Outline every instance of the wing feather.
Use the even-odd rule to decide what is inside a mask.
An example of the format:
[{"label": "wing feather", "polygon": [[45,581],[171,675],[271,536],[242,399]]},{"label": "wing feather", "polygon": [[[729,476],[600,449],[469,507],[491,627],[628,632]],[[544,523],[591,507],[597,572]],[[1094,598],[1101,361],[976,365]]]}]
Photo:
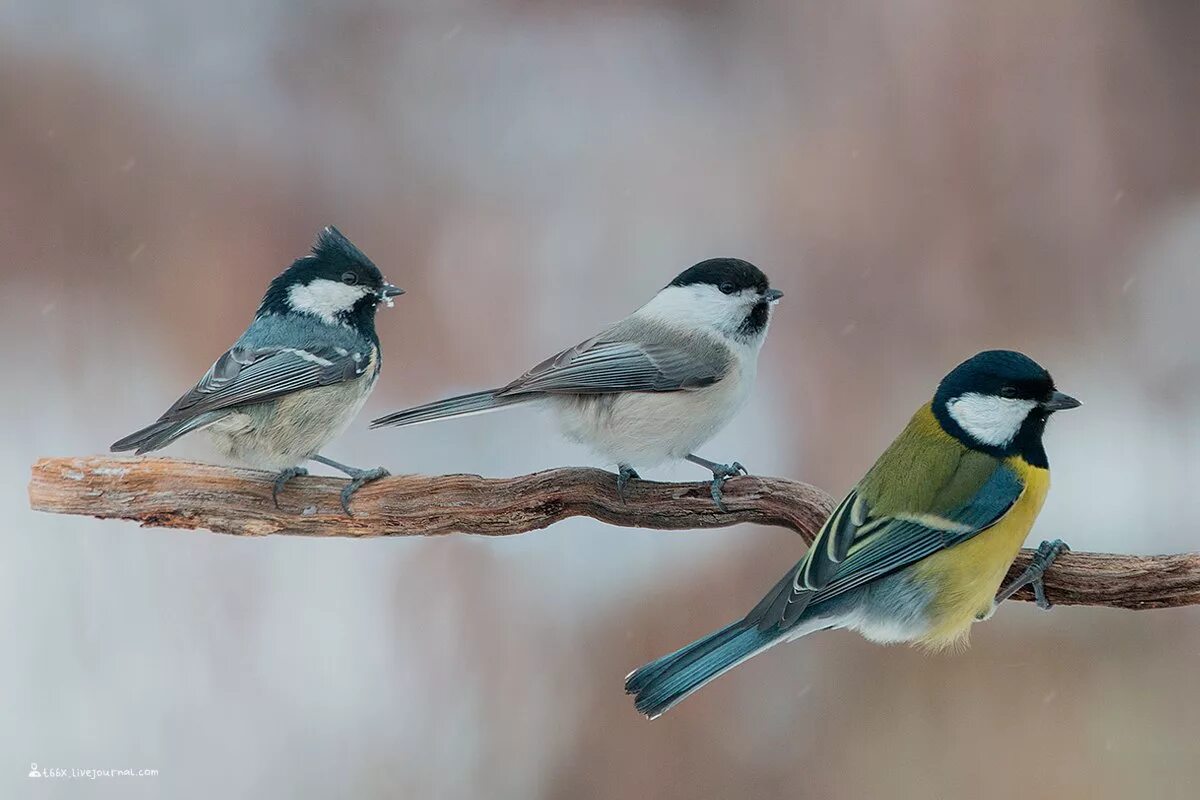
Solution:
[{"label": "wing feather", "polygon": [[641,328],[627,330],[631,324],[626,322],[538,364],[521,377],[496,392],[498,396],[529,393],[602,394],[629,391],[656,392],[676,391],[712,385],[728,370],[729,352],[706,340],[696,340],[661,330]]},{"label": "wing feather", "polygon": [[762,630],[793,625],[811,604],[822,602],[967,540],[997,523],[1020,497],[1025,487],[1016,472],[1000,461],[994,459],[993,469],[968,497],[954,507],[941,512],[915,511],[872,517],[870,508],[856,490],[851,492],[825,524],[805,556],[746,617]]},{"label": "wing feather", "polygon": [[177,421],[207,413],[265,401],[308,388],[334,384],[359,377],[367,370],[370,361],[368,354],[335,347],[308,349],[281,347],[250,348],[235,346],[220,357],[194,387],[177,400],[161,417],[160,421]]}]

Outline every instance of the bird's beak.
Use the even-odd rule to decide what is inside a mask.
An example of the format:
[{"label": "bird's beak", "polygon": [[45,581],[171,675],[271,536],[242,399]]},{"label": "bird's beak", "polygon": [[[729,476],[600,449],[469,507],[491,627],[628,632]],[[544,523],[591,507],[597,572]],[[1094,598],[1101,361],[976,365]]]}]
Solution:
[{"label": "bird's beak", "polygon": [[784,296],[783,292],[777,289],[768,289],[764,294],[764,299],[771,303],[776,302]]},{"label": "bird's beak", "polygon": [[1044,401],[1041,406],[1044,410],[1052,412],[1077,408],[1081,405],[1080,401],[1062,392],[1055,391],[1048,400]]},{"label": "bird's beak", "polygon": [[380,302],[386,302],[389,308],[394,306],[394,298],[404,294],[405,290],[386,282],[378,289],[378,298]]}]

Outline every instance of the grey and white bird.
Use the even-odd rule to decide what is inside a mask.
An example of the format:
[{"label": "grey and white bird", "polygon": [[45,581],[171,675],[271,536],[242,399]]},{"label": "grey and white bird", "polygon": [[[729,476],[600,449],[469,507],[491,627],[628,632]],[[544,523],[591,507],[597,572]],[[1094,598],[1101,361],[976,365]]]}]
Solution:
[{"label": "grey and white bird", "polygon": [[112,444],[112,452],[135,450],[139,454],[159,450],[187,433],[205,429],[217,450],[229,460],[277,472],[272,496],[278,506],[278,494],[289,479],[308,473],[301,465],[308,459],[338,469],[352,478],[340,497],[347,514],[352,495],[364,484],[389,474],[382,468],[362,470],[320,456],[320,450],[347,428],[373,389],[382,365],[375,319],[377,307],[404,292],[385,280],[373,262],[331,225],[319,233],[310,255],[300,258],[271,282],[248,329],[212,366],[204,376],[152,424]]},{"label": "grey and white bird", "polygon": [[538,402],[553,410],[566,437],[584,444],[619,468],[618,489],[623,497],[629,480],[639,477],[635,469],[686,459],[713,472],[711,494],[721,508],[721,487],[726,479],[746,472],[740,463],[722,464],[702,458],[694,452],[724,427],[747,400],[756,376],[758,356],[766,337],[773,305],[783,296],[757,267],[741,259],[717,258],[700,262],[681,273],[642,307],[595,336],[538,364],[518,379],[500,387],[446,399],[386,415],[372,422],[372,427],[409,425],[486,412],[526,402]]}]

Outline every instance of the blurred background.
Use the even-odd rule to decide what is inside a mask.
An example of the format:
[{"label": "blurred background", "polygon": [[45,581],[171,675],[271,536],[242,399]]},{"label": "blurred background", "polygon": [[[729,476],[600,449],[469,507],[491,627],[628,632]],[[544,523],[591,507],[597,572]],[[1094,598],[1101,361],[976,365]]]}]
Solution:
[{"label": "blurred background", "polygon": [[[413,1],[138,3],[119,0],[16,0],[0,7],[0,330],[6,338],[0,588],[0,794],[6,797],[827,798],[1194,797],[1200,777],[1200,609],[1142,612],[1007,604],[960,655],[877,647],[842,632],[817,636],[754,659],[652,724],[636,715],[620,687],[627,671],[743,614],[803,551],[794,534],[766,528],[667,533],[617,529],[580,519],[521,537],[353,541],[251,540],[30,513],[24,489],[35,457],[92,454],[155,417],[243,331],[269,278],[306,251],[319,227],[334,222],[409,293],[379,317],[385,372],[362,417],[327,455],[396,472],[512,474],[595,459],[557,438],[550,419],[530,410],[369,434],[366,421],[390,409],[501,382],[629,312],[695,260],[726,254],[757,262],[788,295],[777,310],[752,402],[703,455],[845,492],[957,361],[987,346],[1023,349],[1044,363],[1085,408],[1055,421],[1047,439],[1056,481],[1032,541],[1063,535],[1076,549],[1144,553],[1195,550],[1200,474],[1200,158],[1200,5],[1183,2],[894,3]],[[155,768],[158,778],[29,780],[30,762],[49,768]],[[701,480],[687,464],[649,477]],[[204,457],[203,443],[186,443],[169,454]]]}]

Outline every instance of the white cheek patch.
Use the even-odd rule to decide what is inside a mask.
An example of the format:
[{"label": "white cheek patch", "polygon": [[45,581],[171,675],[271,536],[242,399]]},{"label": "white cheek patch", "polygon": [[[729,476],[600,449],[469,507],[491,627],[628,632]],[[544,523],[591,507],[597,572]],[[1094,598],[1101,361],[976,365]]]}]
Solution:
[{"label": "white cheek patch", "polygon": [[724,295],[717,287],[710,284],[692,284],[685,286],[669,286],[660,291],[649,303],[639,309],[639,313],[655,316],[670,324],[712,328],[725,335],[732,335],[740,326],[758,298],[754,290],[743,290],[731,295]]},{"label": "white cheek patch", "polygon": [[982,444],[997,447],[1005,447],[1015,438],[1028,415],[1037,405],[1035,400],[1011,398],[975,393],[968,393],[950,400],[946,407],[949,414],[967,433]]},{"label": "white cheek patch", "polygon": [[335,316],[350,310],[367,292],[362,286],[350,286],[340,282],[326,279],[316,279],[308,284],[292,286],[288,295],[289,302],[294,310],[314,315],[331,324],[337,321]]}]

